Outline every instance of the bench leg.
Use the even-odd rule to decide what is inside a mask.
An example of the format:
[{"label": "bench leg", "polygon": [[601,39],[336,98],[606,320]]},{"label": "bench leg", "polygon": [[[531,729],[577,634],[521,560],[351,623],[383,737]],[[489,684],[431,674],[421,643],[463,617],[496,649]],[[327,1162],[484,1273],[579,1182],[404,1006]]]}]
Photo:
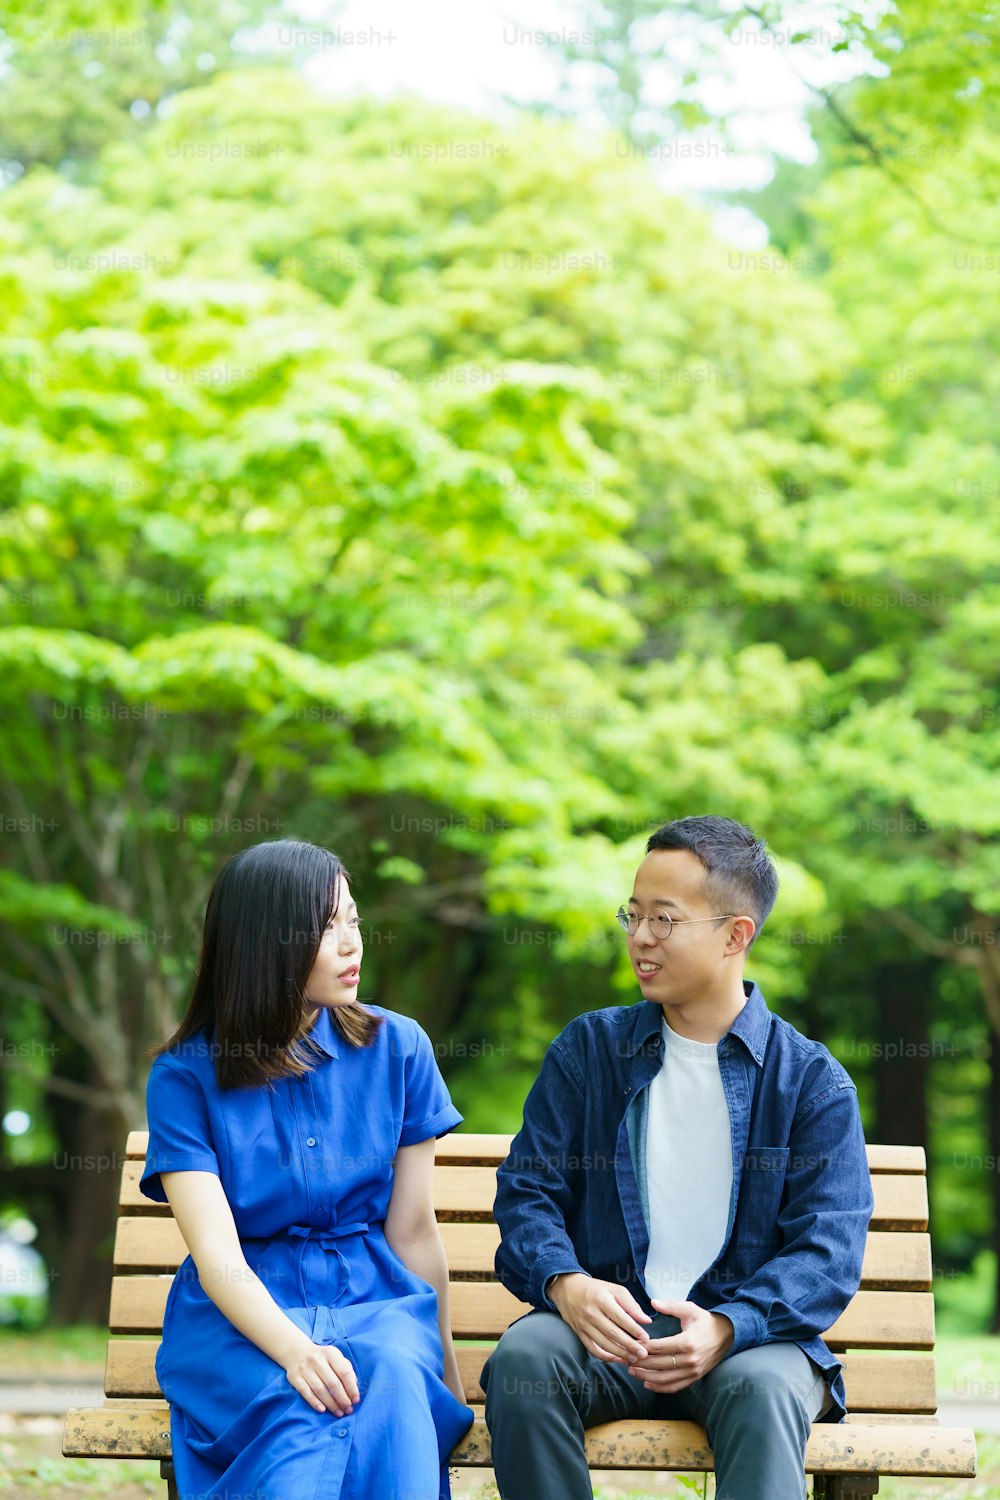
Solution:
[{"label": "bench leg", "polygon": [[165,1458],[160,1460],[160,1466],[161,1478],[167,1482],[168,1490],[167,1492],[168,1500],[178,1500],[178,1493],[176,1484],[172,1459]]},{"label": "bench leg", "polygon": [[813,1494],[814,1500],[867,1500],[879,1491],[879,1476],[867,1474],[855,1475],[814,1475]]}]

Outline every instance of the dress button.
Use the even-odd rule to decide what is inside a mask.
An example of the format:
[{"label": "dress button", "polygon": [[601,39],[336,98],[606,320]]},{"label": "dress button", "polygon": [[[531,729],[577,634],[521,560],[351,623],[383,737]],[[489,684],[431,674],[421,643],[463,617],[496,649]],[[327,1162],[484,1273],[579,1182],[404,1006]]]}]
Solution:
[{"label": "dress button", "polygon": [[348,1435],[348,1428],[342,1428],[338,1430],[338,1437],[344,1438]]},{"label": "dress button", "polygon": [[316,1143],[316,1138],[312,1136],[307,1138],[306,1144],[310,1147],[314,1146]]}]

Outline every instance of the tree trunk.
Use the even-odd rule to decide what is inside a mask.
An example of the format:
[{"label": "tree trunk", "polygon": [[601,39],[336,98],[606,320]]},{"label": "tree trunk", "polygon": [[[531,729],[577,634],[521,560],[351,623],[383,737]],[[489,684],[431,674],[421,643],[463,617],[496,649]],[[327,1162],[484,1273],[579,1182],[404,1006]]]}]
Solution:
[{"label": "tree trunk", "polygon": [[995,1334],[1000,1333],[1000,1038],[993,1034],[990,1040],[990,1071],[988,1135],[990,1157],[993,1170],[988,1174],[992,1184],[993,1210],[992,1240],[995,1258],[994,1273],[993,1302],[988,1325],[989,1331]]},{"label": "tree trunk", "polygon": [[885,1144],[914,1144],[928,1147],[927,1086],[931,1047],[928,1035],[928,999],[937,965],[933,960],[895,961],[878,966],[872,979],[875,999],[876,1043],[871,1057],[875,1105],[875,1124],[872,1139]]},{"label": "tree trunk", "polygon": [[53,1308],[53,1321],[63,1325],[81,1322],[107,1324],[112,1272],[114,1234],[127,1123],[115,1112],[85,1107],[78,1116],[78,1145],[65,1163],[69,1178],[65,1248]]}]

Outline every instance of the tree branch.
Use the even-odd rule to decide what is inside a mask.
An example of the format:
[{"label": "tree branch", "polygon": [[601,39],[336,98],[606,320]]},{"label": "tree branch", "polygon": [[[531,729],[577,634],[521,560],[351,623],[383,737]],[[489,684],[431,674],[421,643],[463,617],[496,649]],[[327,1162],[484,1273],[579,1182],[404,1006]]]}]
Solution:
[{"label": "tree branch", "polygon": [[959,945],[946,939],[938,938],[912,917],[907,911],[892,909],[885,913],[886,920],[924,952],[958,963],[973,964],[975,959],[963,951]]},{"label": "tree branch", "polygon": [[[858,127],[851,119],[828,87],[811,83],[786,55],[787,64],[798,80],[815,96],[821,100],[850,140],[864,151],[876,167],[919,208],[929,224],[945,237],[962,242],[995,249],[995,243],[992,239],[960,233],[942,221],[911,184],[886,161],[884,153],[872,137]],[[757,20],[763,30],[773,36],[778,35],[763,13],[753,5],[744,4],[744,12]]]},{"label": "tree branch", "polygon": [[50,989],[33,985],[6,973],[0,973],[0,985],[21,995],[26,999],[45,1008],[70,1036],[77,1041],[87,1054],[93,1057],[100,1070],[102,1059],[94,1054],[92,1019],[88,1017],[80,1017],[72,1009],[65,1006]]},{"label": "tree branch", "polygon": [[115,1094],[106,1090],[99,1090],[72,1080],[64,1079],[52,1074],[38,1075],[20,1064],[2,1061],[0,1067],[11,1073],[29,1077],[35,1086],[98,1108],[105,1109],[109,1106],[121,1107],[121,1101]]},{"label": "tree branch", "polygon": [[225,822],[233,816],[256,764],[255,757],[244,752],[238,757],[226,782],[219,805],[218,817]]}]

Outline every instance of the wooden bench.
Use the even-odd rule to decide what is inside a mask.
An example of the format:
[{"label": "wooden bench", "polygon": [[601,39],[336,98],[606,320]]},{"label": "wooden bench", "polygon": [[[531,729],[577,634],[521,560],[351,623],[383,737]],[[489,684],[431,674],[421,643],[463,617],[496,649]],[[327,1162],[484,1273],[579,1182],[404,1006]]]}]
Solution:
[{"label": "wooden bench", "polygon": [[[875,1199],[858,1295],[823,1338],[842,1357],[849,1412],[844,1424],[814,1423],[807,1447],[806,1471],[814,1476],[813,1496],[839,1500],[876,1494],[880,1475],[959,1478],[976,1475],[975,1435],[970,1428],[941,1428],[936,1420],[935,1327],[924,1149],[869,1145],[868,1156]],[[147,1142],[146,1132],[129,1133],[115,1245],[104,1407],[70,1410],[65,1420],[63,1455],[161,1459],[161,1470],[174,1500],[168,1410],[158,1387],[154,1367],[167,1291],[187,1249],[167,1205],[156,1205],[138,1192]],[[437,1141],[435,1204],[450,1268],[452,1324],[467,1401],[477,1409],[475,1423],[449,1460],[453,1466],[490,1466],[491,1456],[478,1376],[491,1347],[513,1320],[529,1310],[497,1282],[493,1267],[500,1234],[492,1217],[497,1166],[508,1153],[511,1136],[453,1133]],[[585,1437],[591,1469],[710,1471],[714,1463],[702,1427],[690,1421],[628,1421],[594,1426]]]}]

